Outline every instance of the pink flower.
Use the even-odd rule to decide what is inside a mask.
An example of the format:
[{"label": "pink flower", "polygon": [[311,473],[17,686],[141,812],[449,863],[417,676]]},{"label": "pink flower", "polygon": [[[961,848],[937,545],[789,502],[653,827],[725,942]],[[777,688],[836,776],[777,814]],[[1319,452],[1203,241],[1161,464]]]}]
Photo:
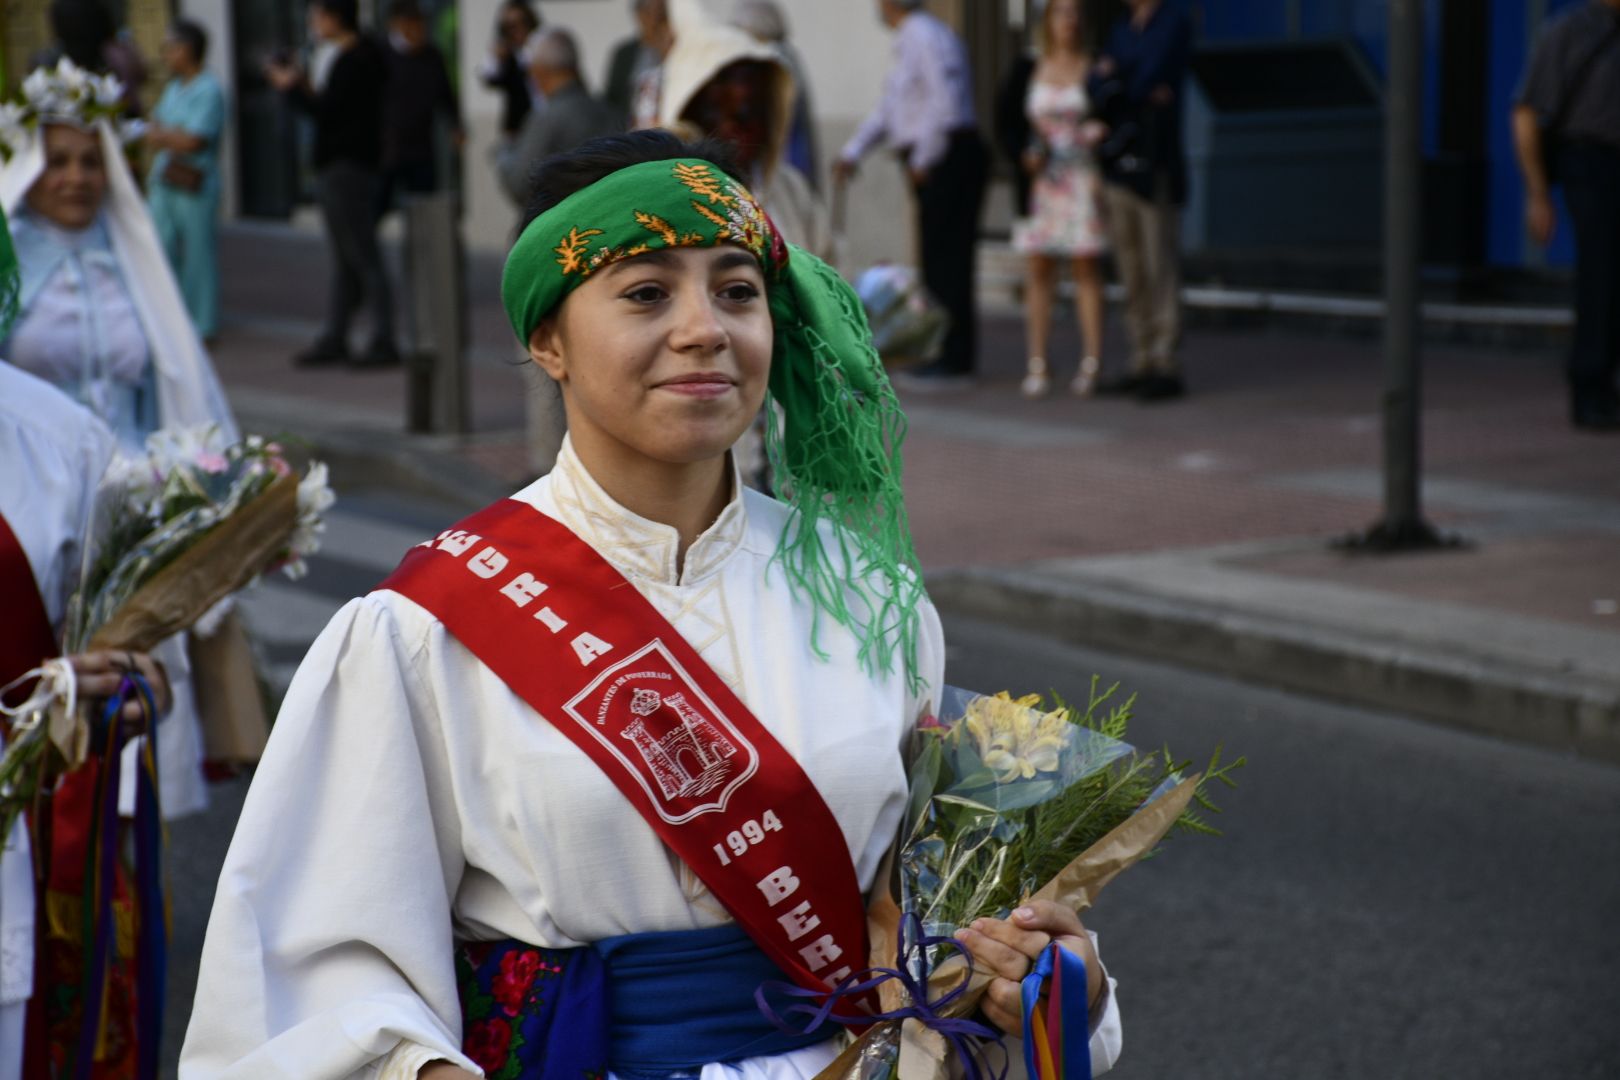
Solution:
[{"label": "pink flower", "polygon": [[197,466],[206,472],[215,474],[224,472],[228,467],[228,463],[224,455],[214,452],[205,452],[198,455],[196,462]]},{"label": "pink flower", "polygon": [[272,456],[269,460],[272,469],[278,477],[284,477],[291,473],[291,468],[284,459],[278,456]]}]

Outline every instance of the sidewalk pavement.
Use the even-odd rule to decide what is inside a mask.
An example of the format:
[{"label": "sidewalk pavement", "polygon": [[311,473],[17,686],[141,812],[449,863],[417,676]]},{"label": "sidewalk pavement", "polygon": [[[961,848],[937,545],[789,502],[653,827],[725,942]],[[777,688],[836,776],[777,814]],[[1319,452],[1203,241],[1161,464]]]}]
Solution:
[{"label": "sidewalk pavement", "polygon": [[[1021,399],[1022,331],[1015,313],[999,308],[982,318],[981,378],[974,388],[903,396],[911,423],[906,455],[908,508],[931,593],[946,613],[995,618],[1056,637],[1221,671],[1237,677],[1368,704],[1620,763],[1620,438],[1579,433],[1569,427],[1558,355],[1547,351],[1432,346],[1424,351],[1424,492],[1429,520],[1468,541],[1462,549],[1396,556],[1346,555],[1328,543],[1379,518],[1381,357],[1375,342],[1251,328],[1193,331],[1183,350],[1190,396],[1154,406],[1118,399]],[[315,335],[327,268],[317,240],[280,230],[227,230],[222,252],[227,320],[214,359],[246,429],[302,435],[332,465],[336,485],[408,487],[472,510],[526,482],[523,402],[536,383],[517,355],[495,297],[496,265],[475,261],[470,274],[472,436],[405,436],[402,372],[294,371],[287,358]],[[1050,354],[1057,359],[1078,350],[1072,326],[1059,326]],[[1124,356],[1118,326],[1110,326],[1106,364]],[[1071,374],[1055,359],[1058,387]]]}]

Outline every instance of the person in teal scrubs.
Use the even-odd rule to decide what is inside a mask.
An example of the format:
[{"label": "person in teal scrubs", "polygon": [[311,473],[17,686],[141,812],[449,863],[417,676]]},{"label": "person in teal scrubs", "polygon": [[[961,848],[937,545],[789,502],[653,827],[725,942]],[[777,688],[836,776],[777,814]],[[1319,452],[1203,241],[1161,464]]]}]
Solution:
[{"label": "person in teal scrubs", "polygon": [[184,302],[200,336],[209,340],[217,333],[219,281],[217,257],[217,212],[220,190],[218,151],[225,118],[225,96],[216,78],[203,67],[209,39],[199,24],[183,19],[174,23],[162,49],[163,60],[173,74],[154,110],[146,139],[157,150],[148,177],[149,207],[160,238],[178,280]]}]

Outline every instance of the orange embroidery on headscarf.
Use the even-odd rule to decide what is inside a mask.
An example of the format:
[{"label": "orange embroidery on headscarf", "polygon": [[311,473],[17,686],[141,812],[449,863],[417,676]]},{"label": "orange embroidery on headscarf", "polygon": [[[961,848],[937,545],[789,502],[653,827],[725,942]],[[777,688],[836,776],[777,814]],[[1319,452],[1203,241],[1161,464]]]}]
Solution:
[{"label": "orange embroidery on headscarf", "polygon": [[601,229],[589,229],[582,231],[573,226],[568,233],[554,250],[559,257],[557,261],[564,274],[581,273],[586,269],[584,257],[589,251],[588,237],[602,235]]}]

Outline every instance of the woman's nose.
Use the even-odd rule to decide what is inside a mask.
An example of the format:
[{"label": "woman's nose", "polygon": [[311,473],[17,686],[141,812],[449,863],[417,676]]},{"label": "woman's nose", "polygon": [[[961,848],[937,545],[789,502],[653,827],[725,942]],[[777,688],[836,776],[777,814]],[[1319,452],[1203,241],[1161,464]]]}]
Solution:
[{"label": "woman's nose", "polygon": [[704,289],[692,289],[676,301],[677,326],[670,343],[678,350],[696,349],[707,352],[720,351],[727,343],[728,333],[715,308],[715,302]]}]

